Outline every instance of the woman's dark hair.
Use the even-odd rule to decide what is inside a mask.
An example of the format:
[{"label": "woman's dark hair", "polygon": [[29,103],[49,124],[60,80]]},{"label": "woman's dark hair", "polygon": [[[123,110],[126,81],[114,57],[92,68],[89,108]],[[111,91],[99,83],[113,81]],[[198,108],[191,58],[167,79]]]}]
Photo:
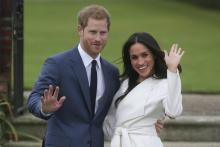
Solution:
[{"label": "woman's dark hair", "polygon": [[[123,69],[123,71],[121,75],[122,81],[128,78],[129,80],[128,84],[128,88],[125,93],[116,100],[115,105],[117,106],[120,101],[139,83],[137,83],[138,77],[138,73],[133,69],[131,64],[129,51],[132,45],[133,45],[136,43],[140,43],[142,44],[150,50],[154,57],[155,62],[154,67],[154,75],[153,73],[152,77],[158,79],[162,79],[167,78],[167,67],[164,58],[165,54],[164,53],[161,49],[159,45],[155,39],[149,33],[143,32],[139,32],[132,34],[124,44],[122,50]],[[181,68],[180,64],[178,67],[180,72],[182,71]]]}]

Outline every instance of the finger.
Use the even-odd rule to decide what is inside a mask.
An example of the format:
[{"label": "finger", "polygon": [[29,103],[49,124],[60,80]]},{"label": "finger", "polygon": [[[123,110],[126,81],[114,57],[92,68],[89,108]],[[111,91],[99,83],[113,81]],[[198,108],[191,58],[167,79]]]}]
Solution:
[{"label": "finger", "polygon": [[178,44],[175,44],[175,46],[173,52],[176,53],[177,53]]},{"label": "finger", "polygon": [[57,99],[59,92],[59,87],[57,85],[54,92],[54,95],[53,95],[55,99]]},{"label": "finger", "polygon": [[164,125],[164,124],[162,120],[158,120],[156,124],[158,127],[158,128],[162,129]]},{"label": "finger", "polygon": [[163,124],[157,124],[157,126],[159,129],[163,129]]},{"label": "finger", "polygon": [[47,99],[48,97],[48,90],[46,88],[44,91],[44,98]]},{"label": "finger", "polygon": [[164,50],[165,56],[165,57],[169,55],[168,54],[167,50]]},{"label": "finger", "polygon": [[60,106],[62,106],[64,101],[65,101],[66,97],[64,96],[62,96],[59,100],[58,102]]},{"label": "finger", "polygon": [[181,55],[179,54],[181,54],[181,50],[183,49],[179,48],[178,47],[177,54]]},{"label": "finger", "polygon": [[157,122],[156,125],[156,127],[161,129],[162,127],[163,129],[163,125],[162,122]]},{"label": "finger", "polygon": [[182,51],[180,55],[182,57],[184,55],[185,51]]},{"label": "finger", "polygon": [[176,44],[172,44],[170,51],[170,53],[174,51],[175,45]]},{"label": "finger", "polygon": [[45,103],[45,99],[44,96],[41,96],[40,100],[41,98],[41,103],[44,104]]},{"label": "finger", "polygon": [[159,137],[160,131],[160,130],[156,128],[156,131]]},{"label": "finger", "polygon": [[53,93],[53,86],[51,85],[49,85],[49,91],[48,96],[51,97],[52,97]]},{"label": "finger", "polygon": [[157,120],[157,124],[163,124],[162,121],[163,120]]}]

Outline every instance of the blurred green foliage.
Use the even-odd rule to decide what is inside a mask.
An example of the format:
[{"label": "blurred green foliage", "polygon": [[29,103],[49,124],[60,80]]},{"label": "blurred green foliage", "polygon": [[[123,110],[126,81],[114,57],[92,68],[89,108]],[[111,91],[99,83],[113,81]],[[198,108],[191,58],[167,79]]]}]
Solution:
[{"label": "blurred green foliage", "polygon": [[[83,7],[89,4],[100,4],[106,7],[111,14],[112,22],[108,43],[102,54],[102,55],[111,62],[116,59],[120,58],[122,45],[129,35],[137,31],[145,31],[150,33],[156,38],[163,49],[169,49],[172,43],[179,43],[181,47],[186,51],[182,63],[183,71],[182,75],[183,91],[186,92],[195,92],[220,93],[220,79],[218,76],[220,72],[220,59],[219,57],[220,49],[217,48],[220,46],[220,12],[215,10],[206,9],[185,3],[181,3],[177,1],[169,0],[83,0],[25,0],[24,8],[25,48],[25,65],[24,77],[25,89],[31,89],[40,72],[43,62],[47,57],[74,47],[79,41],[76,31],[76,16],[78,11]],[[121,64],[115,64],[121,69]]]},{"label": "blurred green foliage", "polygon": [[195,5],[201,7],[205,8],[212,9],[220,10],[220,1],[218,0],[175,0],[177,1],[185,3],[187,2],[187,3]]}]

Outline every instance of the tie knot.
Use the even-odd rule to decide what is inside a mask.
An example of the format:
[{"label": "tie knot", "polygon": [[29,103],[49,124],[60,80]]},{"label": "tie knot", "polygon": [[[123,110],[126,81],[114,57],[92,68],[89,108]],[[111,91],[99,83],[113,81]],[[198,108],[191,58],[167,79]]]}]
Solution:
[{"label": "tie knot", "polygon": [[92,66],[96,66],[97,62],[98,61],[94,60],[92,62]]}]

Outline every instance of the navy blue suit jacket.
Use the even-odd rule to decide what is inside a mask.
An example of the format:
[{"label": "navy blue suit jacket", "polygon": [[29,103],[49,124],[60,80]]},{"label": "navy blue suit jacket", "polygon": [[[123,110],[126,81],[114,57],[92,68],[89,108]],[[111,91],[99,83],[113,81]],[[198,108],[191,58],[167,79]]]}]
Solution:
[{"label": "navy blue suit jacket", "polygon": [[[91,104],[89,92],[89,85],[85,67],[80,56],[77,48],[56,55],[47,59],[44,64],[43,68],[39,77],[29,97],[28,102],[28,108],[31,113],[40,118],[48,120],[47,127],[45,135],[45,146],[48,147],[104,147],[104,137],[102,128],[102,124],[112,101],[112,99],[119,86],[119,74],[118,69],[104,59],[100,59],[104,77],[105,89],[104,93],[102,97],[99,101],[99,106],[95,115],[93,119],[92,117]],[[54,86],[59,86],[60,90],[59,97],[66,96],[63,106],[55,112],[50,116],[46,117],[41,114],[40,107],[40,98],[43,94],[44,90],[47,89],[50,84]]]}]

